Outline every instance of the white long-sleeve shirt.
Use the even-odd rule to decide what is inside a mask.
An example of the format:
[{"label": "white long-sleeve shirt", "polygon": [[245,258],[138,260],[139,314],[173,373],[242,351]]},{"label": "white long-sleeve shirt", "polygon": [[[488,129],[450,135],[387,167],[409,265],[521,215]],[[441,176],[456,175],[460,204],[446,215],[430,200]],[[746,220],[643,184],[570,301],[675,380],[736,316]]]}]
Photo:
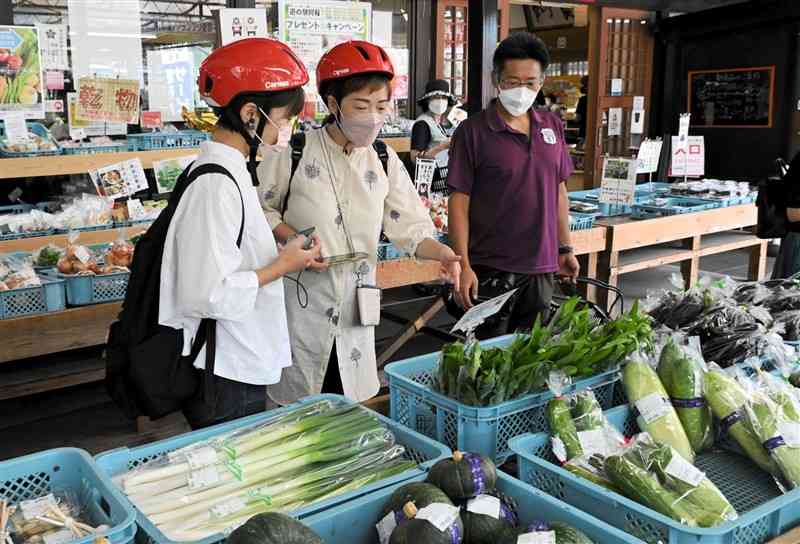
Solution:
[{"label": "white long-sleeve shirt", "polygon": [[[188,355],[202,318],[217,319],[217,342],[215,374],[224,378],[254,385],[274,384],[280,380],[282,369],[291,364],[291,354],[284,300],[284,289],[281,279],[259,288],[256,270],[272,263],[278,256],[277,247],[241,152],[221,143],[204,142],[193,168],[209,163],[221,165],[232,174],[241,190],[245,213],[245,225],[240,249],[236,244],[242,218],[242,199],[232,180],[222,174],[210,174],[199,177],[188,188],[182,197],[169,228],[162,258],[159,323],[184,331],[184,355]],[[205,347],[195,361],[196,368],[205,368]]]}]

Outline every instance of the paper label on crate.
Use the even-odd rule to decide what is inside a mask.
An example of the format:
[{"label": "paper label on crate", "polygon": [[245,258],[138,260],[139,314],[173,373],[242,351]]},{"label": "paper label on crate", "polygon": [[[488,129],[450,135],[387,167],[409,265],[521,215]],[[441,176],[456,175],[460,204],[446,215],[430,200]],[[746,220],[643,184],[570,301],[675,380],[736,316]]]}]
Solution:
[{"label": "paper label on crate", "polygon": [[90,261],[91,255],[88,250],[85,246],[77,246],[74,251],[75,256],[82,262],[80,263],[86,264]]},{"label": "paper label on crate", "polygon": [[459,509],[454,506],[442,503],[433,503],[419,510],[415,519],[427,520],[439,530],[443,532],[447,530],[455,522],[459,515]]},{"label": "paper label on crate", "polygon": [[669,408],[669,406],[664,398],[657,393],[653,393],[642,398],[635,403],[636,407],[644,421],[648,424],[658,419],[666,414]]},{"label": "paper label on crate", "polygon": [[191,472],[188,478],[188,487],[194,490],[212,486],[220,481],[220,476],[216,466],[214,464],[195,471]]},{"label": "paper label on crate", "polygon": [[678,454],[673,454],[672,458],[665,468],[665,472],[682,481],[696,488],[705,478],[705,474]]},{"label": "paper label on crate", "polygon": [[474,498],[469,500],[467,504],[467,511],[478,514],[489,516],[495,519],[500,519],[501,505],[500,500],[496,497],[490,495],[482,494]]},{"label": "paper label on crate", "polygon": [[800,423],[789,421],[780,421],[778,424],[778,429],[786,445],[790,447],[800,447]]},{"label": "paper label on crate", "polygon": [[578,438],[584,455],[589,456],[596,454],[607,455],[609,451],[609,446],[607,436],[605,429],[600,428],[598,429],[577,432]]},{"label": "paper label on crate", "polygon": [[48,494],[48,495],[34,499],[32,499],[21,502],[19,506],[23,516],[24,520],[31,520],[41,516],[47,515],[51,509],[57,507],[57,502],[52,494]]},{"label": "paper label on crate", "polygon": [[211,514],[215,517],[225,517],[246,508],[247,502],[242,497],[234,497],[218,504],[211,508]]},{"label": "paper label on crate", "polygon": [[63,544],[74,541],[77,539],[69,529],[63,529],[58,531],[50,533],[46,533],[42,535],[42,539],[44,544]]},{"label": "paper label on crate", "polygon": [[211,465],[216,464],[217,460],[217,453],[215,449],[209,446],[204,446],[193,450],[186,453],[186,460],[192,470],[196,470]]},{"label": "paper label on crate", "polygon": [[567,461],[567,455],[565,446],[563,442],[560,438],[556,437],[552,437],[552,445],[551,445],[553,453],[559,461],[563,463]]},{"label": "paper label on crate", "polygon": [[8,143],[15,144],[28,139],[28,130],[24,114],[21,112],[6,112],[4,119],[5,137]]},{"label": "paper label on crate", "polygon": [[556,544],[556,537],[554,531],[544,531],[540,532],[533,532],[519,535],[517,539],[517,544]]},{"label": "paper label on crate", "polygon": [[376,529],[378,533],[380,544],[388,544],[392,534],[397,525],[394,512],[390,512],[376,524]]}]

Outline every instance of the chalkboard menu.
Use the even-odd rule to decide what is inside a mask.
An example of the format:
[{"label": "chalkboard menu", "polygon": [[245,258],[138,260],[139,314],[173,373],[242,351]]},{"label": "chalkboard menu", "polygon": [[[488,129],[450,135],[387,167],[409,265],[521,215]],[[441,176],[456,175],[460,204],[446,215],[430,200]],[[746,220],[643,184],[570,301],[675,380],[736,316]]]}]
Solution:
[{"label": "chalkboard menu", "polygon": [[773,91],[775,70],[774,66],[748,68],[694,71],[689,71],[689,110],[691,114],[691,125],[709,127],[742,128],[768,128],[772,126],[773,103]]}]

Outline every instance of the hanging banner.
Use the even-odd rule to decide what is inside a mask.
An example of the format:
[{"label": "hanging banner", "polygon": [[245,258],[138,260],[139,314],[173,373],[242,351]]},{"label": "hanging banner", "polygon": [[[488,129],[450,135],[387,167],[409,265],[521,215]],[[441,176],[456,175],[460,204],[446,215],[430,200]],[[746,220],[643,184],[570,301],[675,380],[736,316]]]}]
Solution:
[{"label": "hanging banner", "polygon": [[704,136],[688,136],[685,144],[680,146],[680,136],[672,136],[672,152],[670,166],[669,176],[674,177],[700,177],[705,175],[704,171],[705,155]]},{"label": "hanging banner", "polygon": [[39,30],[41,54],[41,61],[43,69],[50,70],[69,71],[70,69],[68,58],[67,35],[68,34],[67,25],[59,25],[39,24],[37,26]]},{"label": "hanging banner", "polygon": [[622,136],[622,128],[623,108],[609,108],[608,129],[608,136]]},{"label": "hanging banner", "polygon": [[608,157],[604,159],[601,185],[599,201],[604,204],[625,205],[629,206],[634,203],[634,199],[636,183],[637,160],[631,159]]},{"label": "hanging banner", "polygon": [[336,0],[279,0],[279,39],[290,46],[298,55],[307,67],[310,79],[305,88],[308,101],[317,101],[316,66],[323,53],[339,43],[351,40],[362,40],[371,41],[372,5],[367,2],[344,2]]},{"label": "hanging banner", "polygon": [[45,118],[44,99],[41,91],[42,85],[42,76],[39,35],[37,28],[16,26],[0,26],[0,120],[8,112],[21,112],[27,119],[41,119]]},{"label": "hanging banner", "polygon": [[78,86],[76,118],[81,121],[104,121],[134,124],[139,123],[139,80],[84,77],[80,77]]},{"label": "hanging banner", "polygon": [[242,8],[223,8],[214,11],[215,18],[217,21],[218,45],[223,46],[243,39],[255,37],[269,37],[267,22],[267,12],[265,8],[258,9]]}]

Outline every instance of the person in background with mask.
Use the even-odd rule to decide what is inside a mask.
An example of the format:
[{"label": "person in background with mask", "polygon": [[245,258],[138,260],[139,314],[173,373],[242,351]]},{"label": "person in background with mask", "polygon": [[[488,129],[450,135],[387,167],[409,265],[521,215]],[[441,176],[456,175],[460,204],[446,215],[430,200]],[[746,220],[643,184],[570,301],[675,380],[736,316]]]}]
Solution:
[{"label": "person in background with mask", "polygon": [[462,123],[455,133],[450,150],[448,183],[451,194],[449,204],[449,236],[456,253],[463,256],[460,288],[454,291],[455,302],[463,309],[471,308],[478,297],[498,295],[513,289],[519,289],[499,317],[478,332],[481,337],[491,337],[531,327],[537,316],[547,311],[553,294],[555,273],[574,280],[579,273],[579,265],[570,245],[569,206],[565,182],[574,169],[564,138],[563,124],[556,114],[531,108],[542,87],[550,56],[545,44],[531,33],[514,33],[500,43],[493,56],[493,80],[499,95],[486,109]]},{"label": "person in background with mask", "polygon": [[[324,54],[317,66],[318,92],[331,114],[322,128],[306,133],[304,147],[266,156],[259,168],[262,207],[278,241],[288,240],[300,230],[316,227],[328,268],[302,276],[308,291],[308,304],[304,308],[294,296],[286,296],[294,366],[286,370],[280,383],[267,388],[270,399],[281,406],[320,392],[342,393],[354,401],[363,401],[377,394],[379,387],[375,349],[374,326],[361,314],[357,298],[360,287],[375,286],[378,244],[382,229],[394,244],[409,255],[441,262],[442,276],[457,283],[460,276],[460,259],[451,249],[435,240],[435,228],[404,166],[391,148],[376,146],[387,152],[385,167],[374,143],[390,109],[393,66],[385,50],[369,42],[351,41],[337,45]],[[292,175],[292,151],[303,153]]]},{"label": "person in background with mask", "polygon": [[[305,98],[302,87],[310,79],[302,63],[285,43],[265,38],[244,39],[213,51],[200,66],[198,82],[200,94],[214,109],[219,119],[210,141],[203,143],[191,170],[207,165],[221,165],[230,175],[211,173],[202,174],[185,189],[169,226],[162,255],[159,301],[159,325],[183,330],[183,355],[189,355],[203,317],[217,320],[213,383],[214,400],[210,402],[201,395],[207,385],[205,372],[198,369],[200,384],[196,397],[185,403],[182,410],[193,430],[266,410],[266,385],[278,382],[283,369],[291,364],[291,358],[282,277],[310,266],[320,255],[320,248],[304,249],[305,237],[288,242],[280,253],[260,207],[254,170],[248,170],[248,157],[254,166],[257,149],[265,156],[276,155],[275,150],[285,147],[290,134],[291,119],[302,110]],[[194,359],[195,368],[205,368],[205,346]]]},{"label": "person in background with mask", "polygon": [[450,144],[450,135],[444,127],[444,113],[456,103],[455,97],[450,93],[449,83],[445,80],[433,80],[426,85],[425,94],[419,99],[418,105],[424,110],[412,127],[410,156],[413,165],[418,158],[435,159],[438,167],[435,172],[432,185],[435,192],[446,192],[446,174],[448,162],[448,151]]}]

